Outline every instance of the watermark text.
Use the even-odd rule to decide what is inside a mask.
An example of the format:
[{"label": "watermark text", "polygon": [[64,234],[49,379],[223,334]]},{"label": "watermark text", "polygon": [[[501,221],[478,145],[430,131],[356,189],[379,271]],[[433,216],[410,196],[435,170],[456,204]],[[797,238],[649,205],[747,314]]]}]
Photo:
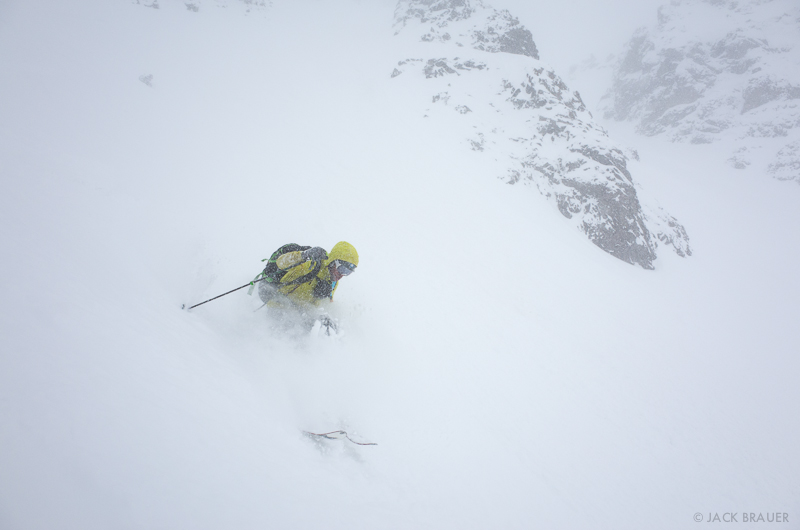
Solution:
[{"label": "watermark text", "polygon": [[727,512],[723,513],[711,512],[706,513],[696,512],[693,518],[695,522],[718,523],[789,523],[789,514],[784,512]]}]

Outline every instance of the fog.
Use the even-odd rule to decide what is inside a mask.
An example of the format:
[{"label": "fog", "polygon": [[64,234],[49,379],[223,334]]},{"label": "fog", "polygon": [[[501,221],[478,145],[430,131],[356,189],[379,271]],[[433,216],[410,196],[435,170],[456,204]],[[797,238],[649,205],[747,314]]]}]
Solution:
[{"label": "fog", "polygon": [[[711,512],[759,511],[798,514],[798,397],[796,241],[800,240],[797,186],[720,165],[712,147],[626,136],[642,155],[627,166],[636,180],[687,227],[695,254],[683,258],[663,247],[654,271],[628,264],[595,246],[531,185],[510,186],[497,177],[516,139],[494,137],[479,112],[508,103],[493,83],[482,89],[468,75],[427,79],[421,68],[427,59],[461,53],[446,43],[420,43],[418,34],[391,35],[392,1],[274,0],[272,8],[245,14],[242,2],[225,11],[210,2],[192,13],[179,0],[162,0],[158,11],[124,0],[39,3],[17,0],[0,6],[0,177],[0,295],[0,528],[5,529],[418,529],[689,529]],[[357,272],[342,281],[329,312],[341,322],[342,336],[291,338],[272,332],[258,301],[242,290],[188,312],[180,309],[249,282],[276,247],[291,242],[329,248],[340,239],[355,244],[361,259]],[[636,27],[654,20],[656,5],[645,2],[534,4],[509,0],[492,4],[510,10],[531,30],[542,59],[569,79],[569,68],[590,55],[615,53]],[[476,52],[496,76],[529,57]],[[340,430],[375,447],[306,437],[302,433]],[[475,96],[474,113],[455,113],[456,98]],[[391,69],[410,56],[420,61],[394,79]],[[539,117],[511,109],[502,119],[537,122]],[[486,152],[469,148],[476,129],[488,140]],[[452,105],[432,105],[432,95],[450,90]]]},{"label": "fog", "polygon": [[570,67],[593,55],[600,59],[610,54],[617,54],[636,28],[655,23],[658,6],[664,4],[666,0],[610,0],[599,2],[580,0],[566,0],[559,2],[536,2],[521,0],[496,0],[488,3],[498,8],[508,9],[531,31],[543,60],[549,62],[560,72],[567,72]]}]

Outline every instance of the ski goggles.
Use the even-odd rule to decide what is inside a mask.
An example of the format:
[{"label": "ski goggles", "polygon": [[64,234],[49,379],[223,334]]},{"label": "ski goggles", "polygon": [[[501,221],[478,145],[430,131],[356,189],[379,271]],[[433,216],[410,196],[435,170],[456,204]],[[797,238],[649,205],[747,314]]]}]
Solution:
[{"label": "ski goggles", "polygon": [[346,276],[352,273],[356,269],[356,265],[342,260],[335,260],[334,263],[336,271],[343,276]]}]

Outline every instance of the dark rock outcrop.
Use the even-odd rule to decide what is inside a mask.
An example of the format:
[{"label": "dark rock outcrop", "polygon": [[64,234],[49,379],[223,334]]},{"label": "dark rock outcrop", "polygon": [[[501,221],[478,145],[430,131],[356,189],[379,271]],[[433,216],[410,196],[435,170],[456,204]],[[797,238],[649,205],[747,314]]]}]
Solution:
[{"label": "dark rock outcrop", "polygon": [[[680,256],[691,255],[686,232],[675,219],[659,208],[642,204],[627,164],[627,157],[595,122],[579,94],[571,90],[555,72],[540,61],[530,32],[507,12],[495,10],[479,0],[401,0],[396,7],[395,26],[400,37],[430,43],[432,58],[402,60],[391,74],[394,78],[407,71],[426,78],[434,94],[430,101],[442,112],[456,112],[464,116],[464,127],[474,136],[468,140],[471,149],[497,158],[502,179],[511,184],[532,185],[597,246],[620,260],[652,269],[659,245],[670,246]],[[493,54],[505,54],[502,61],[495,60]],[[477,99],[473,93],[484,94]]]},{"label": "dark rock outcrop", "polygon": [[[667,135],[671,140],[699,144],[723,141],[731,144],[730,164],[740,169],[748,168],[753,160],[769,158],[779,152],[783,158],[761,168],[785,179],[800,180],[800,171],[787,179],[788,168],[800,165],[785,160],[792,144],[800,140],[800,50],[797,37],[800,32],[800,4],[793,0],[675,0],[660,8],[657,27],[637,30],[616,66],[612,88],[607,95],[606,118],[636,121],[638,132],[647,135]],[[703,20],[714,20],[714,26],[703,26]],[[760,151],[767,154],[755,156]]]}]

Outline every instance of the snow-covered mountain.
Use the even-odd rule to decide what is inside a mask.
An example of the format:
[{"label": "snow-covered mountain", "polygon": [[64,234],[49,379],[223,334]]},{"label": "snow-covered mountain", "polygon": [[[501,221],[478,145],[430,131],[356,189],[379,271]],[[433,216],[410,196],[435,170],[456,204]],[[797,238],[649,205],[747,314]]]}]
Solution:
[{"label": "snow-covered mountain", "polygon": [[[573,93],[534,55],[552,45],[520,31],[507,41],[485,28],[511,28],[511,18],[471,3],[475,13],[432,32],[416,15],[394,26],[394,0],[274,0],[261,6],[239,0],[157,0],[68,0],[48,2],[0,1],[0,381],[0,529],[5,530],[434,529],[697,530],[697,517],[752,512],[766,520],[788,513],[789,529],[800,510],[800,424],[796,322],[800,321],[798,258],[800,188],[769,178],[759,181],[715,160],[711,147],[629,135],[627,124],[612,122],[614,143],[603,136]],[[627,182],[622,170],[566,150],[586,145],[609,157],[622,150],[643,212],[655,195],[691,231],[693,258],[662,251],[653,271],[630,265],[593,246],[524,178],[524,156],[584,162],[583,170]],[[190,311],[180,309],[248,284],[274,249],[289,242],[330,247],[341,239],[353,243],[361,256],[357,271],[343,280],[326,310],[340,322],[344,335],[287,337],[271,328],[261,302],[241,289]],[[586,52],[595,47],[561,3],[551,3],[549,23]],[[571,140],[537,132],[553,120]],[[421,36],[446,34],[450,41],[422,41]],[[535,17],[512,10],[529,29]],[[517,185],[507,185],[512,168],[521,172]],[[343,430],[328,440],[304,436]],[[639,160],[620,145],[636,144]]]},{"label": "snow-covered mountain", "polygon": [[639,132],[646,135],[663,135],[674,141],[704,144],[723,141],[728,151],[728,163],[741,170],[751,166],[757,171],[768,173],[779,179],[800,181],[800,6],[795,0],[675,0],[658,9],[658,22],[652,27],[640,29],[631,39],[616,66],[612,87],[607,96],[605,115],[609,118],[635,121]]},{"label": "snow-covered mountain", "polygon": [[681,224],[657,205],[644,203],[628,168],[628,156],[613,142],[587,109],[578,92],[570,90],[561,78],[545,63],[540,60],[531,33],[507,11],[499,11],[479,0],[400,0],[395,11],[395,27],[398,35],[406,40],[410,52],[415,42],[428,43],[424,57],[409,56],[399,61],[392,74],[400,83],[412,76],[427,79],[429,100],[424,102],[426,115],[434,120],[443,113],[461,114],[460,134],[467,138],[472,148],[495,161],[495,174],[510,184],[532,184],[596,245],[619,259],[651,269],[660,243],[670,247],[680,256],[691,255],[688,235]]}]

